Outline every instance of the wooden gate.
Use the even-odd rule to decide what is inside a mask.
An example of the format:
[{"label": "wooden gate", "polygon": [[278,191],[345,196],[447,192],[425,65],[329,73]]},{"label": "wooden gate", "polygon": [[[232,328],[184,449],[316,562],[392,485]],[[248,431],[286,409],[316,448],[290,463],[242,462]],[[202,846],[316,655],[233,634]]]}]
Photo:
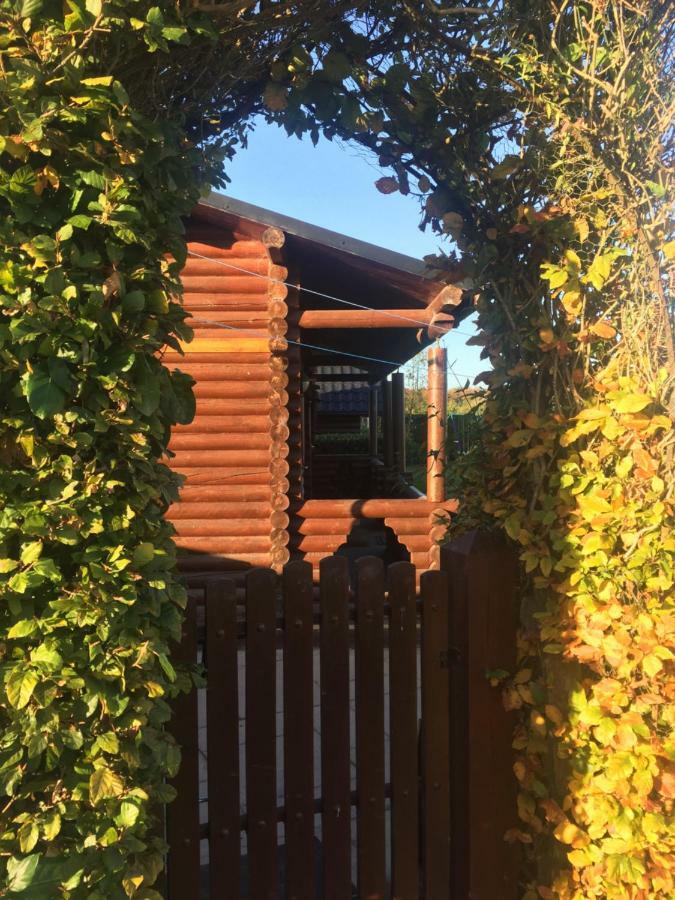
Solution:
[{"label": "wooden gate", "polygon": [[417,593],[414,567],[400,562],[386,569],[377,558],[360,559],[352,578],[344,557],[324,559],[316,586],[309,562],[290,562],[280,576],[267,569],[251,570],[242,589],[221,578],[191,589],[181,651],[185,661],[202,663],[207,687],[179,699],[171,726],[184,754],[176,782],[177,798],[167,809],[167,836],[170,847],[165,895],[171,900],[482,900],[515,900],[518,895],[518,847],[504,841],[504,833],[515,824],[516,794],[511,743],[515,722],[486,676],[488,670],[516,671],[517,566],[515,553],[496,536],[472,532],[442,549],[440,571],[423,572]]},{"label": "wooden gate", "polygon": [[368,558],[358,561],[351,584],[347,560],[335,557],[322,561],[318,591],[308,562],[290,562],[280,576],[264,568],[249,572],[241,596],[228,580],[214,580],[191,593],[182,651],[185,660],[204,662],[207,687],[178,700],[173,730],[183,749],[183,765],[174,783],[179,795],[166,812],[169,847],[168,900],[279,900],[348,900],[352,897],[445,900],[450,896],[450,713],[447,574],[440,572],[423,573],[418,595],[413,565],[398,562],[385,570],[380,559]]}]

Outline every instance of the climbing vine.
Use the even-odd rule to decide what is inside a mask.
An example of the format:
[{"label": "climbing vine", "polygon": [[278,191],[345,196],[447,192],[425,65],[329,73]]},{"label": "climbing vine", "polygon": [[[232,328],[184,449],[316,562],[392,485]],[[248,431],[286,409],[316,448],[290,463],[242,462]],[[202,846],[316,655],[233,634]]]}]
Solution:
[{"label": "climbing vine", "polygon": [[292,134],[352,139],[376,154],[387,174],[377,188],[419,195],[425,226],[451,241],[450,250],[427,261],[440,276],[465,285],[476,301],[484,356],[489,359],[485,447],[469,483],[482,486],[485,513],[519,546],[523,573],[521,667],[502,684],[507,705],[523,713],[515,741],[520,821],[506,836],[533,849],[523,891],[531,898],[671,896],[673,771],[672,714],[673,417],[672,270],[672,79],[668,67],[674,27],[668,4],[646,0],[590,0],[438,6],[434,1],[156,3],[89,0],[1,0],[0,5],[0,464],[0,721],[0,895],[153,898],[164,847],[156,832],[156,807],[172,793],[163,780],[178,766],[179,751],[164,729],[171,697],[188,679],[170,664],[170,639],[178,634],[184,595],[173,575],[173,544],[163,514],[177,488],[162,460],[171,424],[192,416],[189,380],[161,366],[161,348],[188,340],[176,277],[184,254],[181,226],[205,183],[222,184],[221,164],[245,138],[250,117],[261,111]]},{"label": "climbing vine", "polygon": [[[519,548],[522,570],[520,668],[502,684],[507,708],[522,711],[514,743],[519,819],[505,837],[532,849],[523,888],[526,898],[663,897],[672,895],[673,831],[672,653],[674,364],[672,291],[672,83],[668,70],[674,23],[664,3],[599,0],[578,4],[508,2],[488,9],[407,4],[370,37],[376,44],[385,28],[405,36],[396,54],[382,61],[359,46],[359,35],[330,50],[313,78],[278,69],[271,107],[290,131],[323,116],[327,134],[349,135],[375,152],[394,172],[376,182],[381,192],[418,192],[423,206],[423,223],[455,241],[455,251],[427,260],[440,275],[464,282],[476,296],[482,352],[489,360],[485,442],[479,466],[470,468],[465,491],[481,483],[483,510]],[[476,504],[468,503],[469,526],[477,522]],[[340,91],[327,90],[337,71]]]}]

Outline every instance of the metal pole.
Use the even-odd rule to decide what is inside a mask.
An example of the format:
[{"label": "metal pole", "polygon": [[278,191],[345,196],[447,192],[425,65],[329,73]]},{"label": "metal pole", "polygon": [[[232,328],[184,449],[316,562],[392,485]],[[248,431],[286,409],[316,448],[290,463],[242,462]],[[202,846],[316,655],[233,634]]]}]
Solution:
[{"label": "metal pole", "polygon": [[427,429],[427,498],[435,502],[442,502],[445,498],[445,437],[447,418],[447,351],[438,345],[428,350]]}]

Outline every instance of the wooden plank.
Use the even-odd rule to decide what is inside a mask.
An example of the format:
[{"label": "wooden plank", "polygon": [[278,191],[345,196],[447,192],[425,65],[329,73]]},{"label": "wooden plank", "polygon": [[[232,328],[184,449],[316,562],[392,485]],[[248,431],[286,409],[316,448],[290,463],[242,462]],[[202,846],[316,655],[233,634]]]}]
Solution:
[{"label": "wooden plank", "polygon": [[[504,711],[500,693],[492,688],[485,676],[486,669],[495,667],[514,672],[518,611],[517,593],[518,575],[517,553],[500,536],[470,531],[442,549],[441,568],[449,573],[451,594],[450,623],[450,642],[453,649],[451,689],[451,816],[452,824],[451,859],[454,896],[496,897],[513,900],[520,895],[518,884],[520,847],[503,841],[504,832],[513,825],[513,810],[516,804],[517,783],[513,776],[512,740],[516,713]],[[562,682],[552,685],[551,703],[565,703],[567,686]],[[486,855],[494,862],[491,866],[484,866]]]},{"label": "wooden plank", "polygon": [[314,777],[313,766],[313,592],[312,569],[309,564],[300,561],[290,563],[283,569],[284,613],[284,735],[286,830],[286,895],[289,900],[312,900],[315,895],[314,873],[313,808]]},{"label": "wooden plank", "polygon": [[389,641],[391,773],[392,821],[392,896],[398,900],[419,900],[419,827],[417,673],[417,631],[415,569],[410,563],[398,562],[389,567]]},{"label": "wooden plank", "polygon": [[349,720],[349,681],[348,564],[345,558],[331,557],[320,560],[320,599],[321,615],[320,638],[322,788],[324,806],[322,824],[324,875],[324,900],[344,900],[351,897],[350,849],[350,747]]},{"label": "wooden plank", "polygon": [[360,900],[383,900],[386,885],[385,856],[385,772],[384,749],[384,663],[383,659],[384,625],[384,568],[381,560],[367,557],[358,560],[356,568],[355,689],[356,715],[357,791],[358,802],[357,825],[357,853],[358,893]]},{"label": "wooden plank", "polygon": [[277,900],[276,820],[276,732],[275,723],[276,701],[276,619],[275,600],[277,577],[270,569],[255,569],[246,576],[246,724],[246,781],[248,824],[249,900]]},{"label": "wooden plank", "polygon": [[[168,871],[168,897],[172,900],[182,900],[190,895],[199,878],[200,862],[199,822],[198,721],[197,690],[193,687],[189,694],[180,694],[173,703],[173,715],[171,731],[181,751],[181,764],[178,773],[170,782],[177,792],[176,799],[167,806],[167,840],[170,848]],[[176,662],[193,667],[197,661],[197,642],[196,603],[189,600],[186,611],[182,640],[175,654]]]},{"label": "wooden plank", "polygon": [[448,626],[448,578],[444,572],[434,571],[421,575],[422,616],[421,672],[422,676],[422,738],[424,894],[425,900],[447,900],[450,894],[450,820],[449,763],[450,734],[449,711]]},{"label": "wooden plank", "polygon": [[220,353],[225,354],[232,353],[251,352],[263,353],[269,350],[269,339],[257,337],[237,337],[228,338],[205,338],[181,343],[181,350],[188,355],[199,353]]},{"label": "wooden plank", "polygon": [[211,898],[225,898],[239,900],[240,868],[239,724],[236,601],[235,582],[228,580],[219,580],[206,584],[207,751],[209,835],[209,881]]}]

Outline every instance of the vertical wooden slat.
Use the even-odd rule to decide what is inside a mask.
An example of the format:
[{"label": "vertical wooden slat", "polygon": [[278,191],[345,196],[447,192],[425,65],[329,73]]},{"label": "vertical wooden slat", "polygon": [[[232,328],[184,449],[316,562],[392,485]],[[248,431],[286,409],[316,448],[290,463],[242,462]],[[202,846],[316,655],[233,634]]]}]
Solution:
[{"label": "vertical wooden slat", "polygon": [[[181,765],[178,773],[171,783],[177,792],[176,799],[167,807],[167,840],[170,848],[168,866],[169,900],[180,900],[189,896],[198,882],[200,866],[199,823],[198,721],[197,691],[193,688],[189,694],[181,694],[175,699],[171,730],[181,750]],[[176,662],[193,667],[197,661],[196,603],[191,600],[187,606],[181,643],[175,654]]]},{"label": "vertical wooden slat", "polygon": [[237,633],[235,583],[229,580],[219,580],[206,586],[207,753],[209,834],[209,874],[210,896],[213,900],[240,900],[240,816]]},{"label": "vertical wooden slat", "polygon": [[356,624],[355,639],[357,788],[358,806],[357,823],[358,849],[357,853],[358,891],[360,900],[381,900],[384,896],[386,880],[385,864],[384,684],[383,652],[384,570],[382,561],[375,558],[363,558],[357,561]]},{"label": "vertical wooden slat", "polygon": [[418,790],[417,635],[415,586],[415,569],[410,563],[400,562],[393,565],[388,569],[390,615],[389,626],[390,722],[391,756],[392,836],[392,895],[395,900],[419,900],[419,835]]},{"label": "vertical wooden slat", "polygon": [[449,733],[448,604],[448,580],[445,572],[426,572],[421,577],[422,611],[422,706],[423,850],[425,900],[447,900],[450,895],[450,807],[449,784]]},{"label": "vertical wooden slat", "polygon": [[313,846],[313,600],[312,565],[298,560],[288,564],[283,571],[284,613],[284,734],[286,830],[286,897],[290,900],[311,900],[315,896]]},{"label": "vertical wooden slat", "polygon": [[[512,825],[517,789],[512,769],[513,761],[512,741],[515,714],[504,710],[500,694],[489,685],[484,671],[496,668],[514,672],[518,611],[517,593],[518,577],[517,555],[501,536],[469,531],[443,549],[440,563],[451,579],[450,640],[453,649],[451,689],[451,809],[452,827],[451,858],[454,897],[495,897],[512,900],[518,896],[519,846],[503,841],[504,832]],[[562,678],[551,686],[552,701],[563,703],[568,687]],[[493,861],[491,866],[485,866],[485,857]]]},{"label": "vertical wooden slat", "polygon": [[349,668],[348,583],[348,563],[344,557],[328,557],[320,562],[320,595],[321,615],[320,640],[322,785],[323,801],[322,833],[324,869],[324,900],[344,900],[351,897],[350,849]]},{"label": "vertical wooden slat", "polygon": [[276,595],[277,576],[269,569],[253,569],[246,578],[246,771],[248,828],[249,900],[277,900],[276,820],[276,741],[275,737],[276,683]]}]

